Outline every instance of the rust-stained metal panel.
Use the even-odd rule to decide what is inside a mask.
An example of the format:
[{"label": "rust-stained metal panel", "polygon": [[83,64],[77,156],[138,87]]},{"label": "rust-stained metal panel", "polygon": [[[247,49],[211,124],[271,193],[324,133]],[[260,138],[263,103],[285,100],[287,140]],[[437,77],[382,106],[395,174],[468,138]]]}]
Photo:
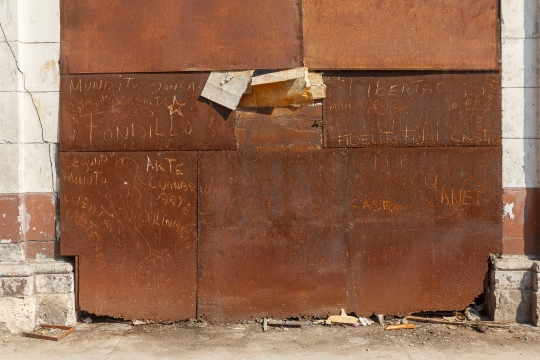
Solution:
[{"label": "rust-stained metal panel", "polygon": [[502,249],[501,185],[501,147],[465,148],[348,149],[348,157],[345,213],[347,226],[348,280],[348,308],[364,315],[375,313],[393,314],[432,310],[452,310],[464,308],[483,291],[483,282],[488,269],[487,258],[489,253],[500,253]]},{"label": "rust-stained metal panel", "polygon": [[498,0],[434,0],[428,1],[362,0],[303,0],[304,48],[305,66],[310,68],[329,69],[466,69],[498,69]]},{"label": "rust-stained metal panel", "polygon": [[271,148],[292,149],[309,149],[322,148],[322,106],[311,106],[310,107],[292,108],[277,108],[257,109],[239,112],[236,121],[236,134],[238,141],[238,149],[244,149],[248,148],[255,149]]},{"label": "rust-stained metal panel", "polygon": [[215,150],[236,148],[234,113],[221,106],[199,97],[209,75],[208,73],[186,73],[182,74],[131,74],[115,75],[109,74],[61,76],[60,129],[61,151],[159,150]]},{"label": "rust-stained metal panel", "polygon": [[80,153],[60,153],[61,215],[61,255],[78,255],[79,287],[78,297],[80,309],[91,313],[129,319],[148,319],[170,321],[195,317],[196,306],[197,232],[197,158],[195,152],[154,152]]},{"label": "rust-stained metal panel", "polygon": [[294,68],[302,65],[300,9],[300,0],[253,0],[249,1],[195,0],[158,0],[154,1],[140,0],[105,2],[98,0],[79,0],[75,1],[62,1],[61,15],[62,19],[61,36],[61,70],[62,74],[89,73],[157,72],[214,70]]},{"label": "rust-stained metal panel", "polygon": [[346,256],[342,220],[343,180],[345,176],[345,150],[314,150],[211,152],[200,153],[199,222],[199,283],[198,316],[214,321],[230,322],[265,316],[281,318],[290,316],[313,315],[326,316],[328,312],[338,310],[346,300]]},{"label": "rust-stained metal panel", "polygon": [[326,147],[405,147],[428,146],[492,146],[501,145],[501,79],[499,73],[445,74],[425,74],[417,72],[338,72],[326,74],[324,81],[327,86],[327,97],[324,104],[324,135]]}]

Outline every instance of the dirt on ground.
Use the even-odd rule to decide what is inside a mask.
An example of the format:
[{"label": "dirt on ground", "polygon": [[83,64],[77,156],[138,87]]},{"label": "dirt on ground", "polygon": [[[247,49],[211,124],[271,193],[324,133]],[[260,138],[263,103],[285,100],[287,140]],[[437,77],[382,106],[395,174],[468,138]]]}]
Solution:
[{"label": "dirt on ground", "polygon": [[506,358],[516,356],[533,359],[540,358],[540,329],[532,326],[515,324],[505,329],[491,329],[483,334],[468,326],[462,326],[416,323],[416,329],[391,331],[385,330],[378,324],[357,327],[341,325],[326,325],[303,322],[301,328],[270,327],[267,332],[263,332],[261,324],[254,322],[239,324],[209,325],[203,322],[192,321],[166,325],[153,324],[137,325],[119,322],[79,323],[75,332],[58,342],[26,338],[21,336],[4,336],[0,351],[0,359],[27,359],[37,357],[45,359],[51,358],[102,359],[131,359],[180,358],[184,359],[303,358],[318,359],[331,358],[358,358],[359,353],[364,358],[377,358],[384,356],[391,358],[418,359],[447,358],[455,356],[462,358]]}]

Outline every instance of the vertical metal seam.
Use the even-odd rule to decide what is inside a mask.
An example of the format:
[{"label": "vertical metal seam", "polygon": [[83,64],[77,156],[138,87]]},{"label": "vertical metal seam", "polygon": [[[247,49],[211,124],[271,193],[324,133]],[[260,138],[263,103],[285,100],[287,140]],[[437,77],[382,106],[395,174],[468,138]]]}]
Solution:
[{"label": "vertical metal seam", "polygon": [[299,28],[298,35],[299,33],[299,40],[298,38],[299,46],[299,54],[300,58],[299,61],[302,66],[305,66],[304,42],[304,34],[303,13],[304,10],[303,5],[303,0],[299,0],[296,2],[298,10]]},{"label": "vertical metal seam", "polygon": [[195,304],[195,315],[196,319],[199,318],[199,281],[200,277],[199,268],[199,223],[200,193],[201,194],[199,176],[200,178],[200,164],[199,151],[196,151],[196,172],[197,170],[196,187],[197,192],[196,197],[196,266],[195,273],[196,271]]}]

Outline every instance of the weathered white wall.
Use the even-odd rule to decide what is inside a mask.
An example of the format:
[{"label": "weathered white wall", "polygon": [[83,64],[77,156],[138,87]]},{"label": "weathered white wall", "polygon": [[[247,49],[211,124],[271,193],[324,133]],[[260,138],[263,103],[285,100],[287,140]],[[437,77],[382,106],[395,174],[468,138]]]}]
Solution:
[{"label": "weathered white wall", "polygon": [[502,0],[501,6],[502,28],[502,78],[503,126],[503,187],[508,188],[535,188],[540,187],[540,181],[538,160],[540,136],[538,122],[539,79],[538,74],[539,67],[538,44],[540,34],[538,14],[540,0]]},{"label": "weathered white wall", "polygon": [[58,66],[60,33],[59,0],[1,0],[0,5],[0,149],[6,161],[0,165],[3,174],[0,178],[0,193],[7,194],[30,192],[35,193],[50,193],[56,190],[55,161],[58,138],[59,74]]},{"label": "weathered white wall", "polygon": [[40,322],[69,324],[75,322],[75,309],[73,268],[71,264],[54,258],[58,242],[55,230],[57,181],[56,166],[58,139],[60,20],[59,11],[59,0],[0,0],[0,155],[0,273],[0,329],[5,328],[15,332],[28,331]]}]

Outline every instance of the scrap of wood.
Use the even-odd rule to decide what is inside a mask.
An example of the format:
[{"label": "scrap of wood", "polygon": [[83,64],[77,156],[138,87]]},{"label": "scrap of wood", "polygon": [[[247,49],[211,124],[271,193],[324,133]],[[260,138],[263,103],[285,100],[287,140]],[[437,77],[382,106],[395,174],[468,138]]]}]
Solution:
[{"label": "scrap of wood", "polygon": [[310,84],[311,84],[310,91],[314,100],[318,100],[326,98],[326,85],[324,85],[323,78],[322,74],[316,73],[309,73],[308,76]]},{"label": "scrap of wood", "polygon": [[275,72],[253,77],[251,82],[252,86],[282,82],[299,79],[304,79],[306,83],[306,87],[309,88],[310,87],[308,75],[308,68],[302,67],[298,68],[281,71]]},{"label": "scrap of wood", "polygon": [[299,107],[313,104],[313,96],[308,88],[306,88],[306,81],[302,78],[292,80],[254,86],[253,85],[251,94],[244,94],[239,104],[240,107],[254,108],[271,107]]},{"label": "scrap of wood", "polygon": [[[429,323],[444,325],[455,325],[472,326],[476,326],[478,322],[468,321],[458,322],[454,322],[443,320],[438,319],[428,318],[413,316],[406,316],[405,319],[418,322]],[[509,328],[511,325],[498,323],[485,321],[481,322],[489,327],[498,328]]]},{"label": "scrap of wood", "polygon": [[399,330],[412,329],[416,329],[416,326],[413,324],[399,324],[395,325],[389,325],[383,330]]},{"label": "scrap of wood", "polygon": [[301,323],[297,322],[276,321],[275,321],[268,321],[266,326],[279,327],[297,328],[301,328],[302,327]]},{"label": "scrap of wood", "polygon": [[228,72],[212,72],[209,77],[201,94],[201,96],[212,101],[230,109],[235,110],[238,106],[240,100],[247,89],[254,71]]},{"label": "scrap of wood", "polygon": [[341,314],[338,316],[329,316],[326,321],[327,326],[328,325],[333,324],[358,324],[359,322],[358,318],[350,316],[347,315],[344,309],[341,309]]},{"label": "scrap of wood", "polygon": [[300,68],[280,72],[267,74],[252,78],[252,86],[244,95],[240,101],[239,106],[249,108],[278,107],[292,107],[309,106],[314,104],[314,100],[318,100],[326,98],[326,85],[324,85],[322,74],[316,73],[309,73],[306,68]]},{"label": "scrap of wood", "polygon": [[39,334],[38,334],[23,332],[23,336],[40,339],[47,340],[55,341],[59,341],[67,336],[72,333],[75,329],[74,327],[60,325],[56,325],[40,324],[41,327],[45,329],[54,329],[65,330],[65,332],[61,333],[57,336],[50,336]]}]

